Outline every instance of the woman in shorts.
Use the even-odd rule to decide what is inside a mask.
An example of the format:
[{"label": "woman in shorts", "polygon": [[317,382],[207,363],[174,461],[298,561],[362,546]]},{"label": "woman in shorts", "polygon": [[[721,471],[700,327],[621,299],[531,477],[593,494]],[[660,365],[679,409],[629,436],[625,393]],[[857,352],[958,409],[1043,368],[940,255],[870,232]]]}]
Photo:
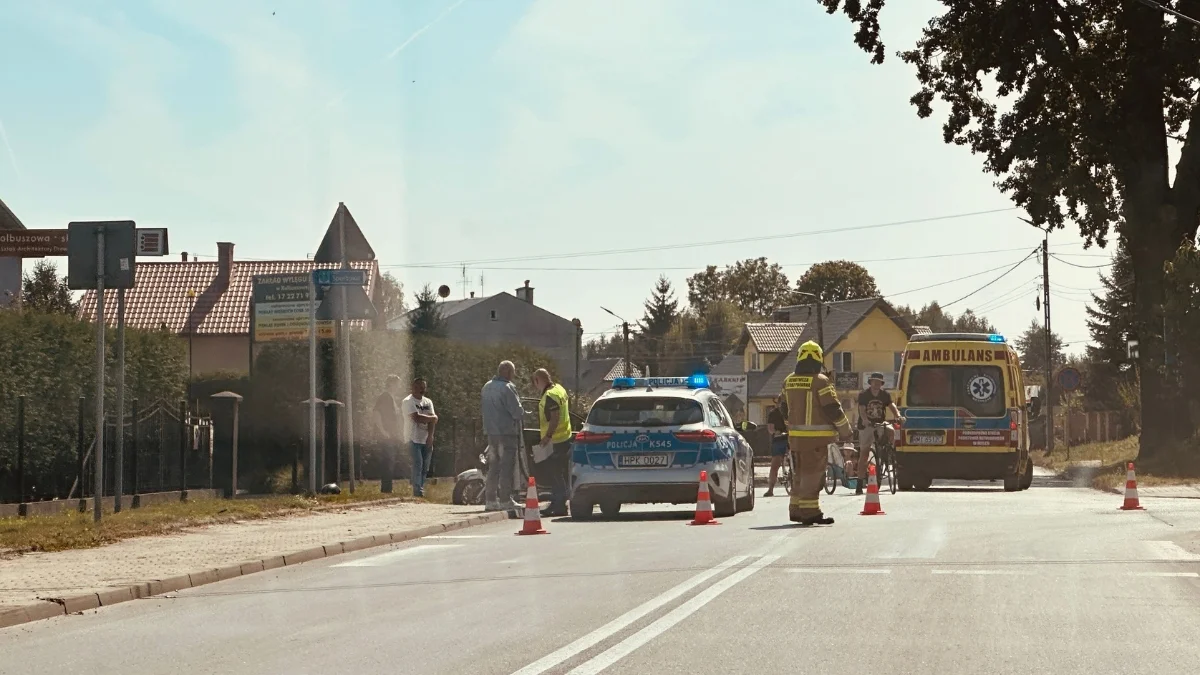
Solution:
[{"label": "woman in shorts", "polygon": [[775,404],[768,409],[767,422],[771,437],[771,464],[768,482],[768,488],[764,495],[766,497],[774,497],[773,490],[780,470],[788,455],[788,434],[786,402],[782,394],[775,399]]}]

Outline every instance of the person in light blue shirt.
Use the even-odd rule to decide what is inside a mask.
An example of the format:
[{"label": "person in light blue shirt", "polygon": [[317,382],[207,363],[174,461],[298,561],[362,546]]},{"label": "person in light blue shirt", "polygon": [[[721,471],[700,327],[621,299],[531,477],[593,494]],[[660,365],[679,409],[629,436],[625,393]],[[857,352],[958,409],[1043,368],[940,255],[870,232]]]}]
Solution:
[{"label": "person in light blue shirt", "polygon": [[516,375],[515,364],[506,360],[499,364],[496,376],[483,386],[481,393],[481,408],[484,430],[488,440],[487,458],[488,472],[485,487],[486,511],[510,510],[523,506],[513,498],[516,453],[520,451],[520,436],[522,432],[524,413],[517,390],[512,381]]}]

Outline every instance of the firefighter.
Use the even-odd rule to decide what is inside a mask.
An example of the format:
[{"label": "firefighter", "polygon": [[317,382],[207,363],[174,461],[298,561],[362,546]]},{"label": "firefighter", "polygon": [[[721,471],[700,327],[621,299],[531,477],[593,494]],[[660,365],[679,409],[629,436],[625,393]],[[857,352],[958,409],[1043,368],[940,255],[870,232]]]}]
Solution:
[{"label": "firefighter", "polygon": [[834,523],[834,519],[823,514],[819,505],[819,494],[826,469],[828,446],[837,439],[844,443],[852,438],[852,429],[839,401],[834,387],[827,376],[823,374],[823,350],[815,341],[806,341],[799,349],[794,373],[785,380],[783,394],[787,407],[789,449],[793,459],[795,475],[789,510],[790,520],[807,525],[819,524],[828,525]]}]

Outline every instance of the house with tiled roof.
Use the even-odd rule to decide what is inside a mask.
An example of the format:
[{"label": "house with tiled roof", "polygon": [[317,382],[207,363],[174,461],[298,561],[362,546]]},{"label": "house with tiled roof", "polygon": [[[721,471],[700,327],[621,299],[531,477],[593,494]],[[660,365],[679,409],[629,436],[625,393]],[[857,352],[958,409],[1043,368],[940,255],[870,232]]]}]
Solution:
[{"label": "house with tiled roof", "polygon": [[[191,371],[195,375],[220,371],[246,372],[250,369],[251,349],[251,302],[253,277],[260,275],[310,274],[314,269],[338,267],[329,263],[316,263],[311,260],[237,261],[234,256],[234,243],[217,242],[217,260],[202,262],[184,252],[178,261],[151,262],[137,261],[135,287],[126,291],[126,325],[131,328],[150,330],[166,330],[179,336],[187,346]],[[377,261],[351,263],[351,267],[367,272],[366,294],[378,305],[379,269]],[[86,320],[94,320],[96,313],[96,296],[94,291],[87,291],[80,301],[79,316]],[[105,294],[105,318],[107,323],[115,324],[117,305],[116,293]],[[372,322],[351,321],[351,329],[371,328]]]},{"label": "house with tiled roof", "polygon": [[[515,289],[515,294],[503,292],[487,297],[475,297],[473,292],[467,299],[438,301],[437,306],[444,323],[447,338],[462,342],[486,345],[516,344],[540,351],[552,359],[554,363],[545,365],[557,381],[570,383],[574,376],[579,332],[573,321],[534,303],[534,288],[527,279],[524,286]],[[407,330],[414,312],[419,311],[415,308],[392,320],[388,327],[393,330]]]},{"label": "house with tiled roof", "polygon": [[781,390],[785,379],[793,371],[799,345],[809,340],[818,341],[818,332],[823,332],[826,369],[831,372],[843,404],[853,411],[852,399],[865,385],[866,375],[872,372],[883,372],[890,388],[894,388],[900,366],[899,362],[908,339],[916,330],[883,298],[872,298],[822,304],[823,316],[818,324],[816,305],[798,305],[782,307],[774,313],[773,322],[747,324],[739,341],[709,375],[733,377],[739,372],[745,374],[748,420],[765,423],[766,408]]},{"label": "house with tiled roof", "polygon": [[[579,388],[580,395],[590,401],[594,401],[599,395],[611,388],[612,383],[615,378],[626,376],[625,358],[597,358],[584,361],[581,365]],[[633,363],[629,371],[631,377],[643,377],[643,371]],[[564,383],[569,382],[566,378],[562,378]]]},{"label": "house with tiled roof", "polygon": [[[22,285],[22,258],[0,258],[0,307],[20,305]],[[0,231],[23,230],[27,228],[21,221],[1,199],[0,202]]]}]

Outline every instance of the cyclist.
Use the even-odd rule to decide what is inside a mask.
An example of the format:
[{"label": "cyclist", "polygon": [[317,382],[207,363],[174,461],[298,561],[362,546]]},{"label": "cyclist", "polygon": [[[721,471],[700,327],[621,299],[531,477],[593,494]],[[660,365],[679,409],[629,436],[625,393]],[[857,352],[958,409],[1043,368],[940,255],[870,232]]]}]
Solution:
[{"label": "cyclist", "polygon": [[771,438],[771,465],[768,480],[768,488],[763,497],[774,497],[773,490],[780,470],[783,464],[788,458],[788,432],[786,402],[784,396],[780,395],[775,398],[775,405],[768,407],[767,420]]},{"label": "cyclist", "polygon": [[902,420],[900,412],[889,393],[884,387],[885,380],[881,372],[873,372],[868,377],[869,387],[858,395],[858,420],[857,425],[858,451],[857,471],[858,477],[856,494],[861,495],[868,476],[869,453],[876,440],[882,440],[885,433],[891,433],[889,429],[881,425],[885,423],[888,410],[898,420]]}]

